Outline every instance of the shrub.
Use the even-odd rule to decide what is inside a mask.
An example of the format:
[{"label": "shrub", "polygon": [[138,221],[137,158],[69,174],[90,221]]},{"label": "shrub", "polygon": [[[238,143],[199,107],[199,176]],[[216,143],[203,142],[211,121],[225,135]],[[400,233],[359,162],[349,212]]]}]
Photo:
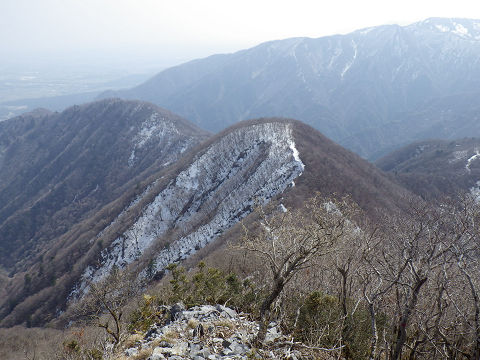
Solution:
[{"label": "shrub", "polygon": [[207,268],[204,262],[200,262],[195,272],[189,275],[185,268],[174,264],[169,265],[166,269],[170,271],[172,277],[169,284],[157,295],[144,295],[136,310],[131,313],[128,330],[131,332],[140,331],[145,331],[151,326],[156,323],[162,323],[165,319],[164,309],[160,308],[159,305],[164,304],[171,304],[180,302],[184,303],[187,308],[198,305],[209,304],[223,304],[243,311],[250,312],[254,310],[257,304],[258,292],[253,283],[248,280],[241,280],[235,273],[228,273],[216,268]]},{"label": "shrub", "polygon": [[252,283],[248,281],[241,281],[235,273],[228,273],[216,268],[206,268],[205,262],[200,262],[195,273],[188,277],[185,268],[172,264],[166,268],[171,271],[172,279],[170,280],[171,294],[165,299],[167,303],[175,303],[181,301],[188,307],[204,304],[222,304],[242,309],[243,310],[245,305],[249,304],[254,295],[255,289]]}]

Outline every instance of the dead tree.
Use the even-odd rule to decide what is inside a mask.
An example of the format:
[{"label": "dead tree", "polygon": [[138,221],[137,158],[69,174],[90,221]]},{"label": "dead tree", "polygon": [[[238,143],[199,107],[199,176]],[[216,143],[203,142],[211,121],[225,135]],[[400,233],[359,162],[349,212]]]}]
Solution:
[{"label": "dead tree", "polygon": [[264,209],[258,209],[257,213],[260,218],[260,225],[254,230],[245,229],[245,234],[243,238],[242,248],[257,255],[267,267],[269,274],[270,289],[260,306],[260,329],[257,336],[257,342],[260,343],[264,341],[270,316],[271,307],[287,284],[298,271],[312,267],[312,260],[335,251],[335,246],[340,238],[348,231],[354,231],[355,226],[348,216],[352,208],[352,204],[348,199],[339,200],[327,199],[318,195],[307,203],[303,209],[272,214],[268,214]]}]

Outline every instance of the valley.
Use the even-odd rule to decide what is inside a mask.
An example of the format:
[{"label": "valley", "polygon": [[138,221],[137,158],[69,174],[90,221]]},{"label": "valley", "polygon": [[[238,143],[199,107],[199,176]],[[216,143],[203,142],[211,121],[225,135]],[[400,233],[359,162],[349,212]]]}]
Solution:
[{"label": "valley", "polygon": [[86,67],[79,69],[64,68],[60,65],[54,68],[37,65],[35,70],[22,71],[14,66],[5,67],[0,78],[0,121],[31,111],[37,108],[47,108],[52,111],[61,111],[72,105],[84,103],[93,100],[102,92],[108,89],[130,87],[143,82],[151,76],[151,72],[130,74],[124,70],[107,68],[101,69],[95,69]]}]

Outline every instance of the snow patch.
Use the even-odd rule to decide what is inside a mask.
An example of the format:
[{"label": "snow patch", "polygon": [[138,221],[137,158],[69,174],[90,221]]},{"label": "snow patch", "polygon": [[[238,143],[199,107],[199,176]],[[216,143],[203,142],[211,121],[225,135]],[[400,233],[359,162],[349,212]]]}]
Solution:
[{"label": "snow patch", "polygon": [[90,267],[85,270],[77,292],[81,294],[88,290],[88,281],[98,281],[106,277],[114,266],[124,267],[137,259],[169,231],[174,241],[157,253],[154,260],[155,271],[162,271],[168,264],[185,259],[212,241],[251,212],[256,202],[266,203],[270,199],[286,190],[303,171],[305,166],[301,160],[292,133],[291,124],[279,123],[263,123],[249,126],[232,132],[224,136],[196,157],[194,161],[174,179],[163,188],[149,205],[145,207],[140,217],[126,232],[113,241],[110,247],[102,252],[101,266],[95,269]]},{"label": "snow patch", "polygon": [[360,34],[364,35],[369,33],[370,32],[376,28],[374,27],[370,27],[359,31],[360,33]]},{"label": "snow patch", "polygon": [[157,112],[153,112],[141,125],[139,130],[132,140],[132,149],[128,161],[128,166],[134,166],[136,158],[136,151],[144,147],[147,143],[147,142],[156,140],[159,141],[166,139],[167,143],[172,138],[180,133],[173,123],[167,120]]},{"label": "snow patch", "polygon": [[452,32],[453,33],[460,36],[465,36],[469,35],[469,30],[462,25],[454,22],[455,28]]},{"label": "snow patch", "polygon": [[466,158],[468,154],[468,151],[466,150],[460,150],[462,151],[457,151],[453,152],[453,159],[451,159],[450,158],[449,163],[457,162],[458,161]]},{"label": "snow patch", "polygon": [[450,28],[446,26],[442,25],[435,25],[435,26],[439,31],[444,32],[449,32],[450,30]]},{"label": "snow patch", "polygon": [[469,173],[471,171],[470,167],[472,162],[479,158],[480,158],[480,152],[476,147],[474,150],[475,152],[476,153],[467,160],[466,169]]}]

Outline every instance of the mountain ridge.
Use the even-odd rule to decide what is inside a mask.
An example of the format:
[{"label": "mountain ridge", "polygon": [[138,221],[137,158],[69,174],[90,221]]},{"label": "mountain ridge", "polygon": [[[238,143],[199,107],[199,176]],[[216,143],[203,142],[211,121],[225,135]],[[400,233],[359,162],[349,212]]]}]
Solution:
[{"label": "mountain ridge", "polygon": [[[409,120],[412,114],[428,110],[428,101],[458,94],[476,92],[480,81],[480,24],[479,20],[432,18],[405,26],[387,25],[363,29],[344,35],[336,35],[318,38],[295,38],[268,42],[231,54],[216,55],[167,69],[143,84],[131,89],[107,94],[128,98],[144,98],[168,108],[190,119],[198,125],[209,130],[217,131],[239,120],[258,117],[280,116],[302,120],[341,144],[365,157],[372,157],[417,139],[419,135],[414,128],[403,127],[406,138],[400,141],[393,136],[397,125]],[[437,122],[429,115],[421,117],[421,126],[429,128]]]},{"label": "mountain ridge", "polygon": [[426,140],[413,143],[399,149],[378,160],[375,164],[381,169],[391,174],[394,179],[408,189],[426,199],[436,199],[448,196],[454,197],[460,194],[467,192],[478,194],[480,175],[480,165],[477,160],[480,149],[480,139],[471,137],[455,140]]},{"label": "mountain ridge", "polygon": [[[156,163],[156,167],[163,166],[160,160],[155,160],[155,156],[163,156],[166,161],[175,159],[174,153],[188,146],[189,139],[204,138],[206,133],[169,112],[152,105],[136,101],[105,100],[80,106],[74,106],[61,113],[46,114],[38,116],[26,115],[0,123],[0,169],[0,197],[2,205],[0,209],[0,228],[3,234],[0,245],[3,249],[2,264],[12,266],[22,250],[20,246],[13,251],[14,242],[20,243],[28,238],[33,246],[42,236],[38,231],[45,233],[57,233],[66,229],[62,223],[74,223],[76,217],[112,200],[121,189],[123,185]],[[49,230],[42,225],[52,221],[51,217],[57,218],[58,224]],[[161,138],[168,134],[163,146],[152,141]],[[125,142],[127,133],[132,134],[130,141]],[[8,242],[11,237],[17,240]]]},{"label": "mountain ridge", "polygon": [[[214,249],[224,242],[229,231],[241,219],[248,219],[257,198],[261,201],[277,200],[289,207],[299,206],[317,191],[327,194],[335,192],[340,196],[351,193],[352,199],[372,215],[379,208],[389,211],[400,211],[409,193],[361,158],[331,141],[309,126],[293,120],[283,119],[259,119],[239,123],[189,149],[176,161],[145,176],[140,182],[128,186],[119,197],[52,240],[38,261],[27,264],[8,281],[0,308],[0,325],[7,326],[22,323],[28,317],[31,324],[38,325],[47,323],[69,308],[67,300],[72,302],[82,294],[89,281],[103,278],[113,266],[130,267],[145,278],[160,277],[167,263],[189,259],[202,248]],[[33,279],[27,284],[25,278]],[[229,237],[234,240],[239,234]]]}]

